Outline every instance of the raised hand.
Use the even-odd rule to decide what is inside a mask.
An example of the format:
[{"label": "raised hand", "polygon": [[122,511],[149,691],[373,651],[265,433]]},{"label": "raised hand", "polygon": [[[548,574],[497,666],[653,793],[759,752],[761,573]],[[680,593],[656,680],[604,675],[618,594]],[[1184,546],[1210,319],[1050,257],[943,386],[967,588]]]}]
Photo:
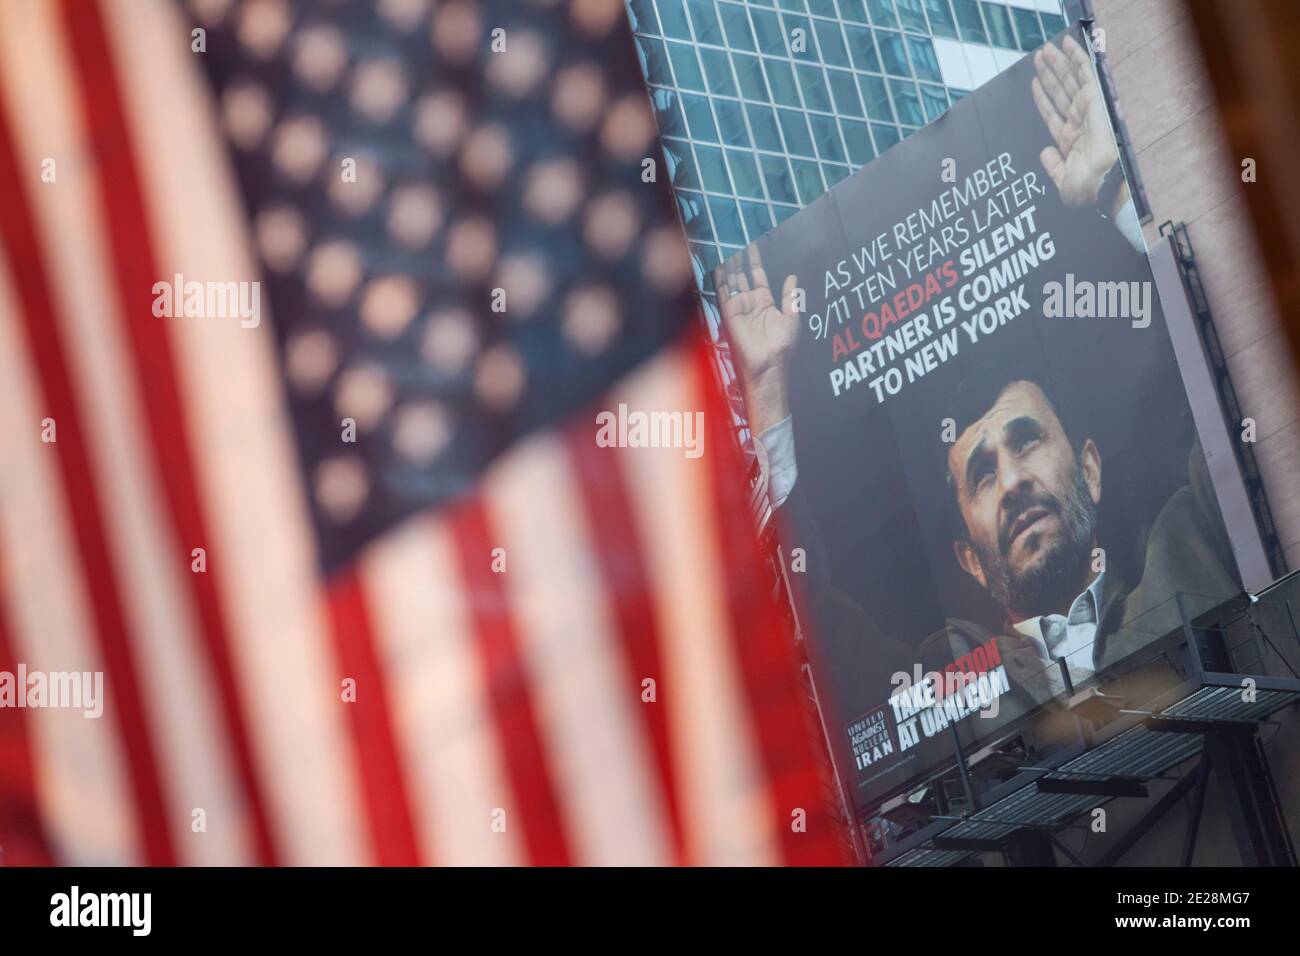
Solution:
[{"label": "raised hand", "polygon": [[725,269],[716,285],[722,319],[744,387],[751,429],[756,433],[781,420],[789,413],[786,377],[787,364],[799,332],[799,316],[794,307],[794,299],[798,281],[795,275],[788,276],[783,283],[780,304],[775,301],[756,246],[751,246],[748,253],[750,278],[742,268]]},{"label": "raised hand", "polygon": [[1095,202],[1105,174],[1118,159],[1104,103],[1092,74],[1092,65],[1087,53],[1072,37],[1067,35],[1060,50],[1049,42],[1035,54],[1034,63],[1037,75],[1031,84],[1034,100],[1055,144],[1042,150],[1040,159],[1047,174],[1056,186],[1063,202],[1068,205],[1081,206]]}]

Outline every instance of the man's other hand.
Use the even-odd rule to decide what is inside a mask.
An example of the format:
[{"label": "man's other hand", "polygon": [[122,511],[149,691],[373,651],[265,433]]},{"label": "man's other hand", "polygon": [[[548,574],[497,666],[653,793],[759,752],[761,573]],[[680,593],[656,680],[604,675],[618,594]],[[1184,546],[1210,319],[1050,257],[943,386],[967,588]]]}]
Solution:
[{"label": "man's other hand", "polygon": [[1060,49],[1049,42],[1034,55],[1034,63],[1037,74],[1032,83],[1033,99],[1056,145],[1041,150],[1040,159],[1046,172],[1057,188],[1063,202],[1074,207],[1095,203],[1105,174],[1118,159],[1105,106],[1094,78],[1089,56],[1072,36],[1066,36]]},{"label": "man's other hand", "polygon": [[775,301],[757,249],[753,245],[748,250],[749,278],[743,268],[725,269],[717,293],[722,319],[743,384],[750,427],[757,434],[789,415],[787,384],[787,364],[799,332],[799,316],[793,305],[798,278],[792,274],[784,280],[779,304]]}]

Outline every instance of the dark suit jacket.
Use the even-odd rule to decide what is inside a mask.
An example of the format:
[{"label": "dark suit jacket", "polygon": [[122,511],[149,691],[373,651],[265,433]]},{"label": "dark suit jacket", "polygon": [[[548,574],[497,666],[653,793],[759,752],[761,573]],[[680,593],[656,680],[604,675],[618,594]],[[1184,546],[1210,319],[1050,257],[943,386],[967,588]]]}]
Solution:
[{"label": "dark suit jacket", "polygon": [[[822,662],[822,681],[830,683],[841,721],[853,719],[871,703],[883,703],[891,690],[888,675],[900,671],[911,674],[917,662],[925,671],[938,670],[982,644],[996,640],[1012,691],[999,701],[998,715],[978,727],[980,737],[1039,709],[1028,736],[1031,742],[1046,744],[1073,734],[1075,726],[1062,710],[1067,689],[1058,667],[1045,666],[1032,643],[1005,623],[999,633],[972,621],[950,618],[915,649],[884,634],[869,614],[830,583],[825,546],[797,483],[781,509],[787,544],[805,548],[808,568],[802,576],[804,603],[815,619],[816,651]],[[1189,483],[1175,491],[1146,531],[1140,535],[1141,575],[1131,588],[1114,567],[1106,570],[1093,661],[1098,674],[1090,680],[1106,693],[1145,700],[1175,679],[1171,666],[1159,664],[1132,669],[1114,667],[1181,625],[1175,593],[1186,592],[1190,614],[1202,612],[1239,592],[1231,551],[1198,442],[1189,455]]]}]

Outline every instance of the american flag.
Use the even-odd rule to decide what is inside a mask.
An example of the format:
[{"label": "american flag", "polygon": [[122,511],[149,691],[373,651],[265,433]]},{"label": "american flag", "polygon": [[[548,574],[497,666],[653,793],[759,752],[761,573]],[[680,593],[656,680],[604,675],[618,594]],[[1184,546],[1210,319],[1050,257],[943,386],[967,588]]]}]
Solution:
[{"label": "american flag", "polygon": [[[729,410],[715,389],[714,345],[693,317],[693,278],[666,184],[643,180],[644,160],[660,153],[619,0],[191,0],[3,0],[0,20],[0,671],[103,672],[106,702],[101,720],[71,709],[0,707],[0,861],[8,865],[751,864],[843,862],[843,845],[786,624],[755,538]],[[704,452],[598,446],[595,413],[620,406],[649,411],[706,411]],[[234,315],[234,302],[256,287],[261,313]],[[230,291],[221,315],[204,314],[211,287]]]}]

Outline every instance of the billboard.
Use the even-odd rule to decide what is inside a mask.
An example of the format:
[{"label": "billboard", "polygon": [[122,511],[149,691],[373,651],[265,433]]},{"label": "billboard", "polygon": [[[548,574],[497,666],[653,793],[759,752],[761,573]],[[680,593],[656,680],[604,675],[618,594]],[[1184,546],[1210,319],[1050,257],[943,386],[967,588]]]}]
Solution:
[{"label": "billboard", "polygon": [[1239,593],[1240,582],[1173,352],[1086,37],[1078,26],[1067,29],[714,271],[724,334],[740,380],[792,582],[800,596],[813,665],[838,761],[860,807],[871,804],[952,761],[954,737],[968,750],[1017,735],[1034,751],[1063,743],[1079,728],[1068,704],[1095,689],[1133,703],[1164,678],[1147,666],[1153,645],[1180,624],[1174,595],[1184,592],[1194,614]]}]

